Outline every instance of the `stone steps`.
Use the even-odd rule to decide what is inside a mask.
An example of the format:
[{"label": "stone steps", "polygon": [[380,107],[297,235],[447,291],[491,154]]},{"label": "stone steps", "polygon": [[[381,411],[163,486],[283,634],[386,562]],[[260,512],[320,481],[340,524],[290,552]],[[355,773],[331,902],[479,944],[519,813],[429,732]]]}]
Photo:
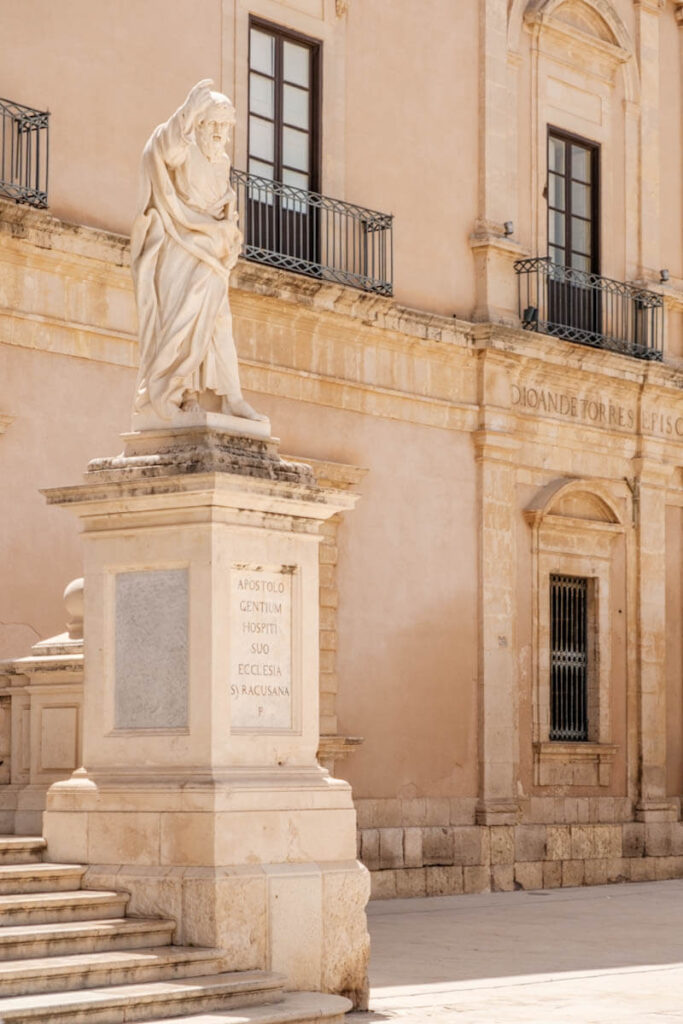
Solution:
[{"label": "stone steps", "polygon": [[0,895],[0,927],[26,924],[65,923],[74,921],[99,920],[124,916],[129,897],[125,894],[107,891],[78,890],[69,892],[58,892],[18,893]]},{"label": "stone steps", "polygon": [[0,839],[0,864],[9,863],[14,865],[28,863],[36,863],[41,861],[47,845],[45,840],[41,837],[3,836]]},{"label": "stone steps", "polygon": [[247,1007],[237,1010],[218,1011],[194,1015],[159,1019],[154,1024],[344,1024],[345,1015],[351,1008],[351,1002],[343,997],[308,992],[286,993],[281,1003],[264,1006]]},{"label": "stone steps", "polygon": [[0,894],[43,892],[71,891],[79,889],[85,870],[84,866],[43,863],[9,864],[0,862]]},{"label": "stone steps", "polygon": [[256,971],[206,975],[180,979],[86,989],[70,992],[41,993],[0,998],[0,1020],[5,1024],[30,1024],[120,1024],[124,1022],[144,1022],[213,1010],[234,1008],[277,1001],[282,995],[282,978],[265,972]]},{"label": "stone steps", "polygon": [[12,995],[24,995],[59,991],[65,992],[83,988],[99,988],[110,985],[129,984],[202,975],[220,969],[221,955],[220,950],[166,945],[159,947],[84,953],[0,962],[0,999]]},{"label": "stone steps", "polygon": [[125,918],[110,918],[112,919],[38,925],[6,927],[0,928],[0,961],[112,950],[135,949],[170,944],[175,927],[175,922],[153,919]]},{"label": "stone steps", "polygon": [[283,993],[284,978],[265,971],[225,972],[222,950],[172,946],[175,921],[125,917],[128,894],[80,888],[85,870],[82,866],[42,863],[45,841],[35,837],[0,837],[0,1024],[148,1024],[165,1021],[169,1024],[340,1024],[351,1005],[348,1000],[316,993]]}]

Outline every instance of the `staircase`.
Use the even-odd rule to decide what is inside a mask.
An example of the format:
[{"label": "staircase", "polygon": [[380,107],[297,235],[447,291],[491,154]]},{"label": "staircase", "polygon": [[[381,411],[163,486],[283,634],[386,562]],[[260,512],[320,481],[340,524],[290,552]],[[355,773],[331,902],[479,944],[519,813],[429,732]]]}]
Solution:
[{"label": "staircase", "polygon": [[84,866],[43,863],[45,840],[37,837],[0,836],[0,1021],[4,1024],[113,1024],[156,1021],[185,1024],[340,1024],[351,1003],[343,998],[315,993],[283,993],[284,977],[263,971],[222,972],[220,950],[173,946],[174,921],[126,917],[127,894],[81,889]]}]

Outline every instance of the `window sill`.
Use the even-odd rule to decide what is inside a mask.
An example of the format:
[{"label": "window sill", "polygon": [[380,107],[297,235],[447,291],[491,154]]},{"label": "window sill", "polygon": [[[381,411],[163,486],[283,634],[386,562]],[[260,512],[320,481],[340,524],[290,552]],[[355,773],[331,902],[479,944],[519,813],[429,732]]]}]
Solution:
[{"label": "window sill", "polygon": [[617,745],[589,742],[546,742],[534,743],[534,754],[535,784],[541,786],[609,786],[611,777],[611,768],[617,749]]}]

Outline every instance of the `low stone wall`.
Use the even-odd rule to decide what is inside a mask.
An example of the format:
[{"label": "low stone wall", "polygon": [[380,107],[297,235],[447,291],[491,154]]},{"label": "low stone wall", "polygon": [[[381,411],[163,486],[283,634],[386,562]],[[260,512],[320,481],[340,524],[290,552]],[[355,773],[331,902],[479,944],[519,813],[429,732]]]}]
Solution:
[{"label": "low stone wall", "polygon": [[373,899],[549,888],[683,877],[683,822],[649,823],[625,821],[616,823],[522,824],[515,826],[442,826],[395,828],[362,828],[359,833],[360,857],[371,873]]}]

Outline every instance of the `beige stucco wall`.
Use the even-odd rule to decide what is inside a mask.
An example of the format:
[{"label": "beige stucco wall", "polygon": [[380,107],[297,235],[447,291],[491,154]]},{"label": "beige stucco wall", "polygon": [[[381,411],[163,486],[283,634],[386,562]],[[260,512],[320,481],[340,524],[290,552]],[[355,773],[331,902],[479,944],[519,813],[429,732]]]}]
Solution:
[{"label": "beige stucco wall", "polygon": [[139,154],[150,131],[180,103],[191,84],[205,77],[221,78],[221,8],[218,0],[182,0],[168,4],[161,0],[139,3],[129,0],[110,8],[80,0],[66,0],[58,5],[32,0],[26,3],[9,1],[1,11],[3,46],[3,95],[50,113],[50,207],[65,219],[127,233],[135,210]]},{"label": "beige stucco wall", "polygon": [[120,447],[115,415],[128,405],[134,378],[130,369],[16,346],[2,350],[3,410],[14,418],[2,438],[3,478],[12,484],[3,488],[1,508],[4,587],[0,599],[0,658],[16,656],[17,652],[27,653],[31,643],[64,630],[65,614],[61,593],[68,582],[82,573],[82,553],[77,523],[68,515],[55,514],[46,505],[39,489],[81,479],[87,460],[104,451],[117,451]]}]

